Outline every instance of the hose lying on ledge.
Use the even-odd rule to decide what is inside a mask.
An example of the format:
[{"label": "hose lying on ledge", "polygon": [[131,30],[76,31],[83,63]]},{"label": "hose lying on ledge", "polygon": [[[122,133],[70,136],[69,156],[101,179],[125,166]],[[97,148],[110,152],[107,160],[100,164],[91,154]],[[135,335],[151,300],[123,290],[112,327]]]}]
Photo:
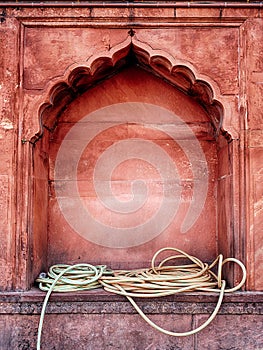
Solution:
[{"label": "hose lying on ledge", "polygon": [[[163,248],[156,252],[152,259],[150,268],[126,271],[118,270],[114,271],[109,269],[104,265],[94,266],[90,264],[85,264],[67,265],[61,264],[51,266],[47,275],[42,273],[36,280],[39,284],[40,289],[47,292],[42,308],[38,331],[37,350],[40,350],[41,336],[46,306],[51,293],[53,292],[65,292],[84,291],[102,287],[107,291],[125,296],[130,302],[146,322],[159,331],[172,336],[186,336],[194,334],[205,328],[215,317],[221,305],[223,299],[224,293],[234,292],[242,287],[246,280],[246,269],[242,262],[234,258],[223,259],[221,254],[216,258],[212,264],[208,265],[197,258],[175,248]],[[184,292],[192,292],[195,291],[205,291],[218,293],[219,295],[217,304],[213,312],[204,324],[193,330],[181,333],[178,333],[166,330],[157,325],[146,316],[133,299],[133,297],[148,298],[166,296]],[[222,271],[223,265],[228,262],[232,262],[238,264],[242,270],[243,275],[240,283],[236,286],[226,290],[226,284],[222,277]],[[156,261],[158,254],[168,250],[176,253],[164,259],[156,266]],[[190,260],[190,263],[182,265],[166,265],[172,261],[177,261],[184,259]],[[217,264],[217,273],[211,271]]]}]

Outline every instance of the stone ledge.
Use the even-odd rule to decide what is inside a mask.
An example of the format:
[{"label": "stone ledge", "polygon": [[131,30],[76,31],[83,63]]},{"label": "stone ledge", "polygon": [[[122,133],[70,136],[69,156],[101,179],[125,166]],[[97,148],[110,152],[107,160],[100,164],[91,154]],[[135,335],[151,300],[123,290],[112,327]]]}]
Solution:
[{"label": "stone ledge", "polygon": [[222,2],[209,2],[205,3],[185,2],[178,2],[162,4],[156,3],[148,4],[144,2],[139,3],[133,2],[130,3],[124,2],[109,4],[95,2],[87,4],[75,3],[73,7],[71,3],[65,4],[58,6],[53,6],[47,3],[27,3],[12,3],[0,4],[0,8],[4,9],[3,19],[10,18],[24,19],[35,18],[51,18],[61,20],[61,18],[98,19],[116,19],[129,20],[132,25],[133,21],[144,18],[161,20],[161,18],[174,19],[197,19],[212,18],[219,21],[233,19],[261,18],[262,2],[257,2],[251,3],[245,2],[241,3],[235,2],[230,3]]},{"label": "stone ledge", "polygon": [[[137,313],[132,306],[124,297],[108,293],[101,290],[94,290],[90,292],[66,293],[68,294],[54,293],[51,297],[46,310],[46,314],[133,314]],[[206,293],[190,293],[161,298],[137,299],[138,304],[146,314],[204,314],[211,313],[214,309],[217,298],[216,294]],[[40,314],[45,293],[36,290],[32,290],[27,292],[4,292],[0,293],[0,314],[20,314],[27,315]],[[229,295],[225,295],[219,314],[227,315],[228,314],[252,314],[259,315],[263,314],[263,292],[240,292]]]}]

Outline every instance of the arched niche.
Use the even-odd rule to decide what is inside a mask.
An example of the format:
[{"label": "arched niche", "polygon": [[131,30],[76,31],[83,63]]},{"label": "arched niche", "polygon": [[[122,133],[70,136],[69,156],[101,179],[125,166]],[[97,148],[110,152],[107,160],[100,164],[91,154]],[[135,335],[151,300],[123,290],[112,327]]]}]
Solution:
[{"label": "arched niche", "polygon": [[[40,271],[55,263],[73,263],[83,261],[95,264],[105,263],[114,268],[131,268],[147,265],[153,253],[161,247],[170,246],[181,248],[209,262],[221,251],[224,255],[238,256],[234,253],[233,167],[233,148],[232,137],[223,127],[224,107],[215,96],[218,92],[216,85],[197,76],[193,68],[171,57],[166,53],[153,50],[133,37],[114,48],[106,55],[98,55],[81,64],[74,65],[67,69],[64,76],[51,82],[45,100],[39,108],[39,130],[32,138],[33,149],[32,214],[29,218],[32,230],[32,253],[33,259],[32,282]],[[134,239],[129,238],[127,243],[118,244],[118,239],[110,238],[119,230],[133,227],[137,233]],[[114,152],[108,153],[115,164],[115,168],[96,169],[96,165],[110,148]],[[154,234],[141,230],[141,221],[146,222],[160,210],[162,215],[152,224]],[[104,230],[83,217],[83,209],[88,211],[95,222],[103,223]],[[147,190],[139,182],[137,190],[132,187],[137,175],[146,184]],[[150,160],[140,156],[140,143],[142,149],[147,150]],[[135,198],[137,202],[127,212],[124,207]],[[114,210],[110,206],[117,199],[121,204]],[[231,283],[234,277],[229,269],[227,278]],[[170,167],[162,178],[161,172],[166,166]],[[127,159],[119,153],[126,148]],[[167,208],[160,204],[165,196]],[[128,139],[133,141],[128,147],[124,141]],[[98,189],[92,183],[93,179],[98,182]],[[132,236],[132,230],[127,230],[127,237]],[[139,203],[143,209],[140,215]],[[167,219],[168,225],[162,223]]]}]

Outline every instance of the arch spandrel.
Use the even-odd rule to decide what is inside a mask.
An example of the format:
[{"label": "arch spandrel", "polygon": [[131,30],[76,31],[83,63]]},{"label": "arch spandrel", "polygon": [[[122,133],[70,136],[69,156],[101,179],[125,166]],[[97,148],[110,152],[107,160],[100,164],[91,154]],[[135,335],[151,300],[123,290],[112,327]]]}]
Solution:
[{"label": "arch spandrel", "polygon": [[52,79],[45,88],[45,92],[44,101],[38,98],[32,109],[38,113],[38,123],[34,124],[35,132],[30,131],[31,135],[27,135],[27,139],[31,139],[32,143],[36,141],[42,136],[44,129],[52,130],[55,126],[57,120],[65,107],[77,97],[99,82],[106,79],[115,74],[123,67],[135,64],[140,66],[164,79],[176,88],[189,96],[199,103],[205,110],[209,116],[212,124],[214,128],[215,136],[219,134],[220,130],[229,134],[236,139],[237,133],[228,121],[227,130],[224,127],[224,115],[230,113],[231,108],[224,102],[224,98],[221,94],[217,84],[208,77],[198,74],[193,66],[188,62],[182,61],[161,50],[152,49],[148,44],[140,42],[135,36],[131,37],[129,36],[126,40],[107,51],[90,57],[86,61],[73,64],[67,68],[63,76]]}]

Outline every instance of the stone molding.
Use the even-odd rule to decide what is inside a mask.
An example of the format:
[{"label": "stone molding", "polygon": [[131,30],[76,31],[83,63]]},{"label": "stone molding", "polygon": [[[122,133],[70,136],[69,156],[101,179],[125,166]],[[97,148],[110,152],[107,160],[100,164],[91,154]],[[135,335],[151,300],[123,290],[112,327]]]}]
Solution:
[{"label": "stone molding", "polygon": [[[136,314],[137,312],[127,300],[123,297],[111,294],[101,291],[94,291],[87,293],[53,294],[48,304],[46,314]],[[167,297],[143,300],[138,299],[138,304],[146,314],[207,314],[213,311],[217,299],[217,295],[209,293],[188,293]],[[29,292],[18,292],[0,293],[0,314],[20,314],[27,315],[40,314],[45,293],[37,291],[31,291]],[[224,296],[224,300],[218,314],[227,315],[235,314],[244,315],[246,314],[263,315],[263,295],[259,292],[239,292]]]}]

